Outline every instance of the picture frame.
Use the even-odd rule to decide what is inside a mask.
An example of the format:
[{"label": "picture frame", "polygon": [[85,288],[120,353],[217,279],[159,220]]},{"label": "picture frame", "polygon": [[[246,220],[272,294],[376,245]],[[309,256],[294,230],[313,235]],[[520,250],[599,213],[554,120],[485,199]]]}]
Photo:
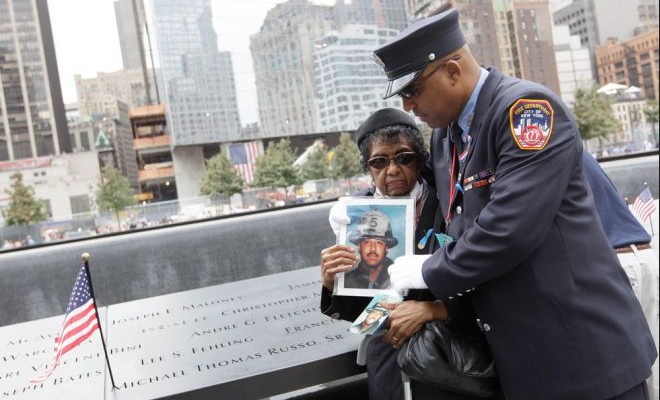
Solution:
[{"label": "picture frame", "polygon": [[337,243],[352,247],[358,256],[359,260],[351,271],[335,274],[334,295],[373,297],[379,293],[392,293],[387,269],[396,257],[414,254],[414,247],[415,203],[413,198],[394,198],[380,199],[372,197],[343,197],[338,200],[340,207],[344,207],[346,214],[350,219],[350,223],[346,225],[341,225],[337,237]]}]

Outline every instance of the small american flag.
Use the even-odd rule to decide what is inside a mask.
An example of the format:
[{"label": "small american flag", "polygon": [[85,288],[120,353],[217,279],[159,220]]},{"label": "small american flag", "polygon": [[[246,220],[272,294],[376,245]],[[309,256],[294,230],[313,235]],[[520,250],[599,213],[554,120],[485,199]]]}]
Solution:
[{"label": "small american flag", "polygon": [[54,360],[51,366],[47,366],[45,370],[36,378],[30,382],[34,384],[42,382],[50,376],[58,364],[62,356],[90,337],[99,327],[94,301],[91,290],[91,283],[85,265],[83,264],[74,285],[66,311],[66,315],[59,334],[55,339],[54,354]]},{"label": "small american flag", "polygon": [[655,202],[649,188],[645,187],[635,199],[633,203],[632,208],[633,212],[637,214],[641,219],[643,221],[650,218],[651,215],[656,211],[656,207]]},{"label": "small american flag", "polygon": [[231,162],[245,183],[250,184],[254,178],[254,171],[256,159],[261,153],[260,141],[250,141],[252,142],[235,143],[229,145],[229,154]]}]

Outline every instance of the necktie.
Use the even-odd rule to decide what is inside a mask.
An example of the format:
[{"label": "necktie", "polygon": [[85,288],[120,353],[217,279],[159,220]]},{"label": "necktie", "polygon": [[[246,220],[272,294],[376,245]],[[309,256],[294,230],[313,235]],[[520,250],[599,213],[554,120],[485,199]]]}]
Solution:
[{"label": "necktie", "polygon": [[456,122],[452,124],[451,131],[451,137],[452,141],[456,147],[457,153],[460,154],[462,153],[464,149],[464,145],[462,135],[462,130],[460,126],[457,122]]}]

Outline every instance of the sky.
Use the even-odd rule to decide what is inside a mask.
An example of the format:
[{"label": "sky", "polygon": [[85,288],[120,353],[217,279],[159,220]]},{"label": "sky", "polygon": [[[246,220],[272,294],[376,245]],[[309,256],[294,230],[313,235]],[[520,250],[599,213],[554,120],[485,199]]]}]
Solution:
[{"label": "sky", "polygon": [[64,102],[69,103],[77,101],[75,86],[74,75],[79,74],[85,77],[93,77],[98,72],[113,72],[122,68],[122,63],[113,5],[113,0],[48,0],[49,10]]},{"label": "sky", "polygon": [[[122,69],[122,61],[113,4],[115,0],[48,0],[49,9],[63,97],[65,104],[77,102],[74,76],[78,74],[85,78],[95,77],[98,72],[114,72]],[[287,0],[213,0],[213,17],[214,27],[218,36],[218,50],[223,51],[231,51],[236,83],[242,125],[257,121],[257,103],[251,57],[249,50],[249,36],[258,31],[268,11],[276,5]],[[333,5],[336,0],[313,0],[317,4]]]}]

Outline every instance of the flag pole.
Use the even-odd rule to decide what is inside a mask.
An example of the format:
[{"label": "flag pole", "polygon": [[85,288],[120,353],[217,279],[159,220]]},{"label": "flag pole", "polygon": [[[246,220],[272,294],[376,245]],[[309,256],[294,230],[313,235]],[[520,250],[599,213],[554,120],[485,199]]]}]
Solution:
[{"label": "flag pole", "polygon": [[[652,237],[655,236],[652,220],[651,215],[649,215],[648,220],[649,218],[649,222],[651,229],[651,235]],[[643,183],[644,187],[644,188],[648,188],[648,183],[646,182]],[[649,201],[655,201],[651,195],[651,200]]]},{"label": "flag pole", "polygon": [[89,267],[88,261],[90,257],[90,253],[84,253],[80,256],[84,262],[84,267],[89,278],[90,293],[94,301],[94,308],[96,316],[98,323],[99,332],[100,334],[104,352],[107,365],[113,389],[120,389],[115,384],[110,364],[105,342],[104,337],[101,326],[101,322],[96,304],[96,299],[93,288],[92,279]]}]

